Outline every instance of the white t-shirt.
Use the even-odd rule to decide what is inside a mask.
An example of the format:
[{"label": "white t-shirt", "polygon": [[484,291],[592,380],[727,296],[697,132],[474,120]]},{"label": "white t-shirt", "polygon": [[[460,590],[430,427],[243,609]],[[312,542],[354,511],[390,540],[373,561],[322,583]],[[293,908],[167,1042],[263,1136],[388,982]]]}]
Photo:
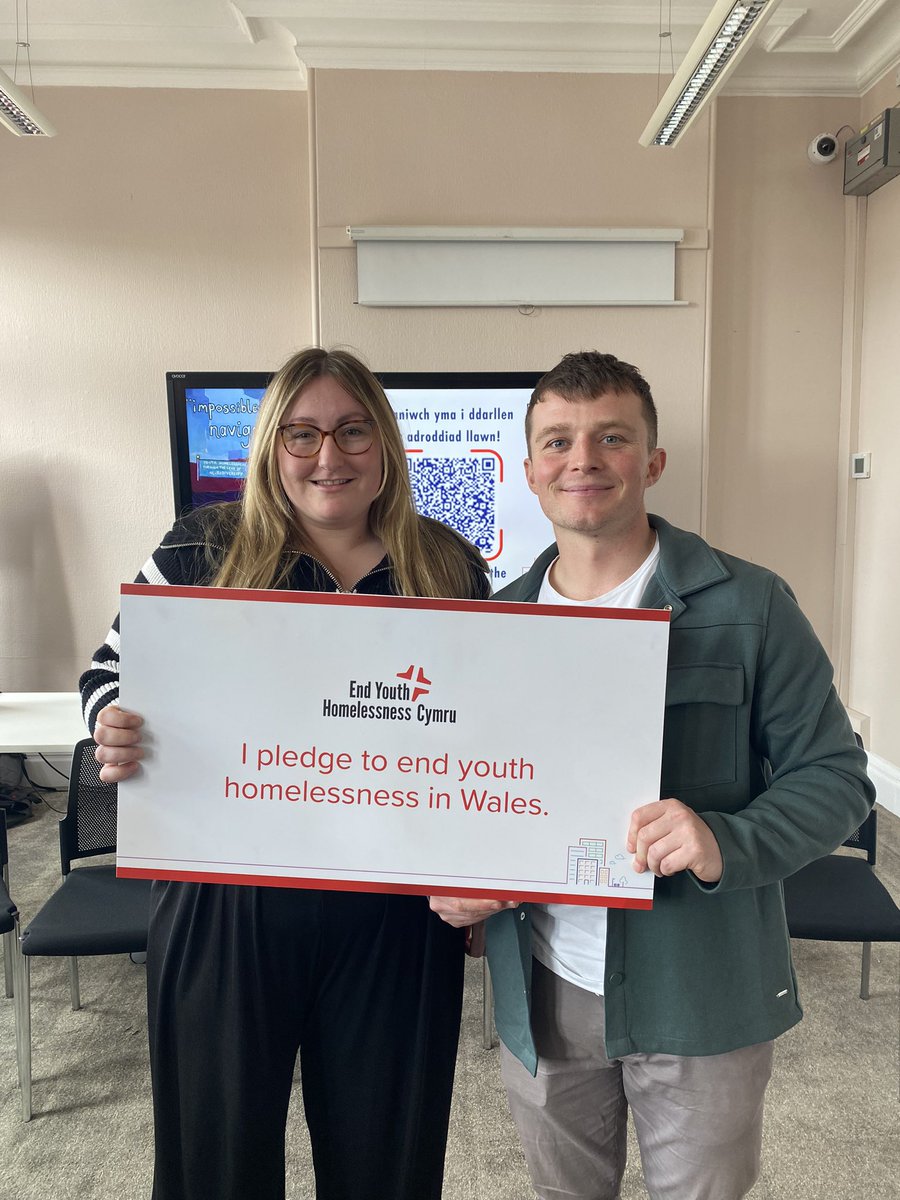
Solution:
[{"label": "white t-shirt", "polygon": [[[603,908],[553,903],[532,905],[533,954],[545,967],[575,985],[599,995],[603,994],[604,983],[607,910]],[[572,600],[557,593],[550,582],[551,564],[544,577],[537,602],[562,605],[630,608],[638,607],[646,587],[655,571],[659,556],[658,538],[650,554],[633,575],[605,595],[585,601]]]}]

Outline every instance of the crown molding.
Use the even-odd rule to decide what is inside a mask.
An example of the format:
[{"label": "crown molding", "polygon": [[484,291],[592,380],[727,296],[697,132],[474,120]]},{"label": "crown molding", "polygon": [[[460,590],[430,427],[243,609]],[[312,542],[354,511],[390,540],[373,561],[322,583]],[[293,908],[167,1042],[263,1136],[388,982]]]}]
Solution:
[{"label": "crown molding", "polygon": [[[74,43],[84,45],[116,43],[123,45],[150,45],[154,44],[216,46],[245,45],[253,41],[251,23],[245,20],[238,21],[239,10],[235,9],[235,21],[231,24],[212,27],[199,25],[168,26],[163,25],[99,22],[90,24],[70,23],[51,23],[39,24],[32,20],[30,24],[30,43],[33,55],[52,43]],[[15,46],[16,26],[14,22],[0,20],[0,45],[10,42]]]},{"label": "crown molding", "polygon": [[[307,69],[436,70],[508,73],[633,74],[656,76],[656,61],[643,56],[613,56],[598,60],[594,54],[584,54],[574,63],[571,56],[544,55],[526,59],[519,55],[498,56],[495,52],[443,55],[433,51],[424,62],[421,55],[413,59],[387,51],[375,55],[370,48],[348,48],[339,54],[315,53],[307,55],[299,47],[297,68],[225,68],[221,67],[84,65],[46,66],[34,71],[35,87],[179,88],[183,89],[266,90],[306,91]],[[842,73],[777,74],[733,79],[723,88],[722,95],[799,96],[803,95],[860,96],[887,72],[900,56],[898,48],[890,48],[861,75],[849,77]],[[0,63],[1,68],[12,73],[13,63]]]},{"label": "crown molding", "polygon": [[879,10],[886,4],[889,0],[862,0],[848,16],[831,37],[835,51],[840,51],[858,33],[862,32],[866,25]]},{"label": "crown molding", "polygon": [[[173,66],[69,65],[34,69],[34,87],[50,87],[180,89],[287,91],[307,91],[306,69],[300,62],[295,69],[273,68],[240,68]],[[13,64],[0,64],[0,68],[12,73]]]},{"label": "crown molding", "polygon": [[860,95],[865,93],[893,68],[900,67],[900,29],[892,42],[884,46],[880,54],[862,69],[857,79]]},{"label": "crown molding", "polygon": [[[855,36],[864,32],[868,24],[889,0],[862,0],[857,6],[831,35],[805,36],[801,35],[790,39],[787,45],[779,46],[784,31],[780,31],[777,39],[768,43],[763,42],[767,50],[780,50],[791,53],[810,54],[836,54],[841,52]],[[796,10],[803,13],[807,10]]]},{"label": "crown molding", "polygon": [[593,50],[575,51],[529,48],[506,50],[491,48],[447,48],[413,49],[401,47],[341,46],[305,46],[301,43],[296,51],[308,67],[331,69],[418,70],[542,73],[657,74],[657,52],[597,52]]},{"label": "crown molding", "polygon": [[[97,3],[98,22],[89,21],[93,0],[84,0],[85,21],[72,22],[70,0],[44,0],[47,23],[31,22],[32,74],[36,86],[305,90],[307,69],[622,74],[658,75],[660,0],[612,4],[597,0],[372,0],[229,0],[213,7],[135,0],[123,8],[123,24],[115,24],[115,5]],[[760,31],[758,42],[722,91],[734,95],[863,95],[900,57],[900,28],[890,15],[900,0],[848,0],[827,12],[846,15],[834,32],[824,31],[821,7],[778,7]],[[709,2],[673,7],[670,49],[677,65],[708,14]],[[0,21],[0,46],[10,58],[15,44],[15,24]]]},{"label": "crown molding", "polygon": [[262,23],[258,18],[247,17],[233,0],[228,0],[228,7],[240,32],[249,43],[255,44],[262,40],[265,35],[262,31]]},{"label": "crown molding", "polygon": [[757,45],[767,52],[771,52],[775,50],[794,24],[807,13],[808,9],[784,9],[778,8],[766,21],[757,38]]},{"label": "crown molding", "polygon": [[[445,0],[388,0],[377,3],[377,15],[380,20],[439,23],[498,23],[585,24],[659,27],[659,0],[641,4],[600,4],[595,0],[561,3],[527,4],[524,9],[516,0],[496,0],[482,4],[477,0],[453,0],[452,5]],[[231,6],[240,10],[244,16],[266,17],[283,22],[332,21],[356,22],[373,18],[372,5],[356,0],[230,0]],[[696,30],[709,16],[709,4],[680,6],[672,12],[672,24]],[[792,24],[807,12],[808,8],[785,8],[771,18]]]},{"label": "crown molding", "polygon": [[739,78],[724,86],[720,94],[726,96],[807,97],[811,96],[859,98],[861,93],[856,80],[848,81],[846,77],[837,74],[831,75],[818,74],[807,76],[783,76]]}]

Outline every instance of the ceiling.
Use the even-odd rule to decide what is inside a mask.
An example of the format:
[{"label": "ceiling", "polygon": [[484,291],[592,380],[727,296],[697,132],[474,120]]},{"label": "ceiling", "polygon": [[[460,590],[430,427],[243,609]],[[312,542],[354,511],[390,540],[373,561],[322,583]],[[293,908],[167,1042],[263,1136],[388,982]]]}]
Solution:
[{"label": "ceiling", "polygon": [[[307,68],[369,68],[588,72],[672,74],[713,5],[682,0],[612,3],[605,0],[0,0],[0,65],[22,85],[28,81],[24,49],[15,68],[16,40],[25,41],[26,5],[33,81],[36,86],[76,86],[304,89]],[[782,0],[725,90],[738,94],[859,95],[900,61],[900,0],[808,0],[804,7]],[[659,37],[661,16],[672,37]]]}]

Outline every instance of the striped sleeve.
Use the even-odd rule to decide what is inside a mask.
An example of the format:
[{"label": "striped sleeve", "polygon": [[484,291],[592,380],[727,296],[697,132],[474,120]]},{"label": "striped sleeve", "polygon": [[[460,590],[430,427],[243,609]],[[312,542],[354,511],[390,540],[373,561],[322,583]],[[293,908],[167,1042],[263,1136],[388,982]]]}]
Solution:
[{"label": "striped sleeve", "polygon": [[[119,618],[117,614],[102,646],[95,652],[89,668],[80,678],[83,716],[89,732],[93,734],[98,714],[105,706],[118,702],[119,686]],[[164,542],[150,557],[137,575],[135,582],[157,585],[174,585],[184,582],[182,565],[176,548]]]}]

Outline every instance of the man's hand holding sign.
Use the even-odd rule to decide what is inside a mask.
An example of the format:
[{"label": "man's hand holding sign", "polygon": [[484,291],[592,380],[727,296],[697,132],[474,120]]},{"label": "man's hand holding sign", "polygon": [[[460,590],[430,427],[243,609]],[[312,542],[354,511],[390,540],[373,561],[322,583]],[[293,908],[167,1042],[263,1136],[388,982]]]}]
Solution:
[{"label": "man's hand holding sign", "polygon": [[692,871],[702,882],[715,883],[721,878],[723,864],[719,845],[708,824],[693,811],[677,799],[668,798],[652,804],[641,806],[632,815],[626,839],[627,850],[634,855],[633,868],[638,873],[649,870],[659,877],[673,875],[681,871]]}]

